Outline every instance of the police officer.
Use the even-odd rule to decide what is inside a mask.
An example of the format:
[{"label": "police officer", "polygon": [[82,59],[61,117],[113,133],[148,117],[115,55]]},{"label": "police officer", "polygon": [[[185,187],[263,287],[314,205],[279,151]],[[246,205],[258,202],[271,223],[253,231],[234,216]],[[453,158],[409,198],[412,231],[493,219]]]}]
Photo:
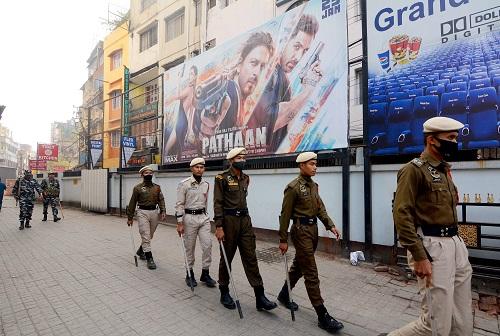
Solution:
[{"label": "police officer", "polygon": [[55,173],[51,171],[48,175],[48,182],[45,178],[41,183],[41,187],[43,191],[43,217],[42,221],[47,221],[47,214],[48,206],[50,203],[51,207],[53,216],[55,222],[59,221],[61,218],[57,217],[58,213],[57,204],[57,200],[59,196],[60,192],[60,186],[59,181],[55,177]]},{"label": "police officer", "polygon": [[[256,243],[251,221],[248,211],[246,199],[250,180],[248,175],[244,174],[246,153],[246,148],[233,148],[226,156],[230,164],[230,168],[222,173],[217,175],[215,179],[214,196],[214,219],[216,227],[216,237],[219,241],[223,241],[229,264],[231,263],[238,247],[241,259],[247,278],[255,293],[257,310],[271,310],[277,307],[276,303],[269,301],[264,294],[263,282],[259,270],[255,251]],[[236,305],[229,293],[229,276],[222,253],[219,265],[219,287],[221,294],[220,302],[228,309],[235,309]]]},{"label": "police officer", "polygon": [[[137,252],[137,254],[142,260],[146,259],[148,269],[156,269],[156,265],[153,258],[151,250],[151,242],[158,224],[158,217],[159,215],[163,221],[166,217],[164,196],[159,185],[152,182],[153,174],[153,169],[149,166],[144,166],[139,172],[143,178],[143,182],[135,186],[127,209],[127,214],[128,218],[127,223],[129,226],[133,225],[133,218],[136,207],[138,204],[137,217],[140,235],[141,235],[142,243]],[[160,213],[158,216],[157,208],[159,205]]]},{"label": "police officer", "polygon": [[[296,254],[289,272],[290,288],[294,287],[303,275],[309,298],[318,316],[318,326],[327,331],[333,333],[343,328],[343,324],[332,317],[323,304],[319,284],[318,272],[314,255],[318,242],[318,236],[317,217],[324,224],[326,229],[332,232],[338,240],[340,236],[332,220],[328,215],[324,204],[319,194],[318,186],[311,178],[315,176],[317,168],[317,154],[310,152],[305,152],[298,155],[296,161],[299,165],[300,175],[287,185],[285,189],[280,219],[280,227],[279,231],[280,239],[279,248],[284,255],[288,249],[288,227],[292,220],[291,238],[296,250]],[[298,310],[298,306],[290,301],[286,282],[278,296],[278,300],[289,309]]]},{"label": "police officer", "polygon": [[33,179],[33,176],[30,170],[24,170],[24,177],[16,180],[12,193],[15,199],[19,201],[20,212],[19,217],[20,223],[19,230],[23,230],[25,228],[31,228],[30,222],[34,206],[35,194],[35,190],[39,195],[42,195],[42,189],[37,181]]},{"label": "police officer", "polygon": [[186,283],[188,287],[197,286],[193,268],[195,260],[195,248],[197,236],[199,238],[202,250],[202,271],[200,281],[205,283],[209,287],[215,287],[216,282],[210,277],[209,270],[211,262],[212,243],[211,238],[211,228],[210,219],[206,211],[209,187],[209,183],[203,180],[202,177],[205,170],[205,160],[202,158],[195,158],[190,163],[190,168],[192,176],[180,182],[177,189],[176,215],[177,221],[177,231],[179,236],[184,235],[184,239],[188,264],[190,275],[186,275]]},{"label": "police officer", "polygon": [[396,196],[394,202],[393,216],[401,244],[408,249],[408,261],[417,276],[419,289],[423,291],[426,287],[430,290],[425,291],[420,317],[407,325],[390,333],[391,336],[428,335],[432,333],[427,304],[427,296],[430,291],[432,310],[434,317],[434,325],[438,335],[473,335],[473,325],[471,303],[471,280],[472,270],[469,262],[467,249],[463,241],[458,235],[456,206],[458,201],[458,191],[452,179],[450,166],[447,162],[458,150],[457,133],[465,125],[455,120],[444,117],[435,117],[426,121],[423,126],[425,149],[419,158],[414,159],[398,172]]}]

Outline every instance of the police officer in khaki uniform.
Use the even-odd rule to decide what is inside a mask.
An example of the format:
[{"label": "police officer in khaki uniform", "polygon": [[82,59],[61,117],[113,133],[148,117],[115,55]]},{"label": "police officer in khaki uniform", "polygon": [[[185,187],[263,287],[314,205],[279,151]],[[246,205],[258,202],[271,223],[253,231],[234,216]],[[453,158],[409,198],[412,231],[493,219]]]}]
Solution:
[{"label": "police officer in khaki uniform", "polygon": [[176,215],[177,221],[177,231],[179,236],[183,235],[186,251],[188,265],[190,272],[190,276],[186,275],[186,283],[188,287],[195,287],[197,284],[194,274],[193,268],[195,260],[195,248],[197,236],[199,238],[202,250],[202,271],[200,281],[205,283],[209,287],[215,287],[216,282],[210,277],[209,270],[211,262],[212,244],[210,219],[206,212],[209,188],[209,183],[203,180],[202,177],[205,170],[205,160],[202,158],[195,158],[190,163],[190,168],[192,176],[180,182],[177,189]]},{"label": "police officer in khaki uniform", "polygon": [[[158,217],[164,220],[166,216],[164,198],[160,186],[152,182],[153,174],[153,169],[149,166],[144,166],[139,172],[143,178],[143,182],[135,186],[127,210],[127,214],[128,218],[127,223],[129,226],[133,225],[133,218],[136,207],[138,204],[137,217],[142,243],[137,252],[137,254],[142,260],[146,259],[148,269],[156,269],[156,265],[153,258],[151,250],[151,242],[158,224]],[[160,209],[160,215],[157,211],[157,205]]]},{"label": "police officer in khaki uniform", "polygon": [[[332,317],[324,306],[320,291],[318,273],[314,254],[318,244],[318,236],[317,217],[324,224],[326,229],[332,232],[338,240],[340,236],[332,220],[328,215],[324,204],[319,194],[318,186],[311,178],[316,175],[317,165],[317,154],[310,152],[305,152],[298,155],[296,161],[299,165],[300,175],[287,185],[285,190],[280,218],[280,227],[279,231],[280,239],[279,247],[283,255],[288,249],[288,229],[291,221],[293,222],[291,230],[291,238],[296,250],[296,254],[289,272],[290,288],[294,287],[303,275],[309,298],[318,316],[318,326],[327,331],[333,333],[343,328],[343,324]],[[278,300],[289,309],[297,310],[299,306],[290,301],[286,282],[278,296]]]},{"label": "police officer in khaki uniform", "polygon": [[458,235],[456,206],[458,201],[458,193],[452,179],[450,165],[445,161],[458,151],[457,137],[459,130],[465,125],[455,120],[444,117],[435,117],[426,121],[423,126],[425,141],[425,149],[419,158],[414,159],[398,172],[396,194],[394,203],[393,216],[401,244],[408,249],[408,261],[418,278],[418,286],[422,293],[426,288],[420,317],[407,325],[390,333],[391,336],[412,336],[432,334],[427,295],[430,291],[431,306],[434,317],[434,326],[439,336],[451,335],[470,336],[473,332],[471,301],[471,281],[472,269],[468,259],[468,251],[463,241]]},{"label": "police officer in khaki uniform", "polygon": [[[230,266],[238,247],[242,262],[247,278],[255,293],[257,310],[271,310],[277,307],[276,303],[269,301],[264,294],[263,282],[259,270],[255,251],[256,243],[251,221],[248,211],[246,199],[250,180],[248,175],[243,173],[246,161],[246,148],[233,148],[226,156],[230,163],[230,168],[222,173],[216,176],[214,191],[214,219],[216,227],[216,239],[224,242],[224,246]],[[219,287],[221,294],[220,302],[228,309],[235,309],[236,305],[229,293],[229,276],[222,253],[219,265]]]}]

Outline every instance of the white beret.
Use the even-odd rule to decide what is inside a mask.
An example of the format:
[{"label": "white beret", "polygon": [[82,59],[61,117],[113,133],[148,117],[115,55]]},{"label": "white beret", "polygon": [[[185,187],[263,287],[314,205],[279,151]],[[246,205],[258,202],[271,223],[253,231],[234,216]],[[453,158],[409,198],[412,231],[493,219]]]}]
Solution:
[{"label": "white beret", "polygon": [[464,124],[454,119],[446,117],[434,117],[427,120],[423,125],[423,133],[427,133],[446,132],[457,131],[464,127]]},{"label": "white beret", "polygon": [[190,167],[194,166],[198,164],[200,164],[205,165],[205,161],[204,158],[197,157],[199,158],[194,158],[190,163]]},{"label": "white beret", "polygon": [[243,147],[242,147],[233,148],[233,149],[227,153],[226,159],[231,159],[239,155],[246,155],[247,153],[246,149]]},{"label": "white beret", "polygon": [[139,172],[141,175],[147,170],[151,170],[149,171],[153,172],[153,169],[148,165],[143,167],[139,170]]},{"label": "white beret", "polygon": [[306,162],[310,160],[317,159],[317,154],[313,152],[304,152],[302,153],[301,153],[297,156],[296,161],[297,163],[301,163]]}]

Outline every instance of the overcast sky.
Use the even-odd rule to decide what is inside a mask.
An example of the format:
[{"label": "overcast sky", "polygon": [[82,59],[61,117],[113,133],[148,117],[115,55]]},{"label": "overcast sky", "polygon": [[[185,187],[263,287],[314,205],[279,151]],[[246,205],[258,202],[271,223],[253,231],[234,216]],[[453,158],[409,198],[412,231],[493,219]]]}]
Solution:
[{"label": "overcast sky", "polygon": [[21,143],[27,143],[35,146],[37,142],[48,143],[50,139],[50,124],[54,121],[66,121],[72,117],[73,107],[82,104],[82,93],[80,89],[87,78],[86,62],[96,43],[104,38],[108,32],[107,27],[103,22],[108,18],[108,5],[111,12],[127,12],[131,0],[25,0],[23,1],[0,1],[0,105],[7,105],[0,123],[13,131],[14,141]]}]

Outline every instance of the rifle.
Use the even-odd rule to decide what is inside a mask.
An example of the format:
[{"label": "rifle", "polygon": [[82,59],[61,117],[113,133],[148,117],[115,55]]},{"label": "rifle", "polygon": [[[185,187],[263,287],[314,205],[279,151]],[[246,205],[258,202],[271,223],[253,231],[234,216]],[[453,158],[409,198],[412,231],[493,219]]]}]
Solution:
[{"label": "rifle", "polygon": [[17,195],[16,202],[16,206],[17,208],[18,204],[20,196],[20,189],[21,187],[20,178],[16,181],[17,187],[17,193],[16,191]]}]

